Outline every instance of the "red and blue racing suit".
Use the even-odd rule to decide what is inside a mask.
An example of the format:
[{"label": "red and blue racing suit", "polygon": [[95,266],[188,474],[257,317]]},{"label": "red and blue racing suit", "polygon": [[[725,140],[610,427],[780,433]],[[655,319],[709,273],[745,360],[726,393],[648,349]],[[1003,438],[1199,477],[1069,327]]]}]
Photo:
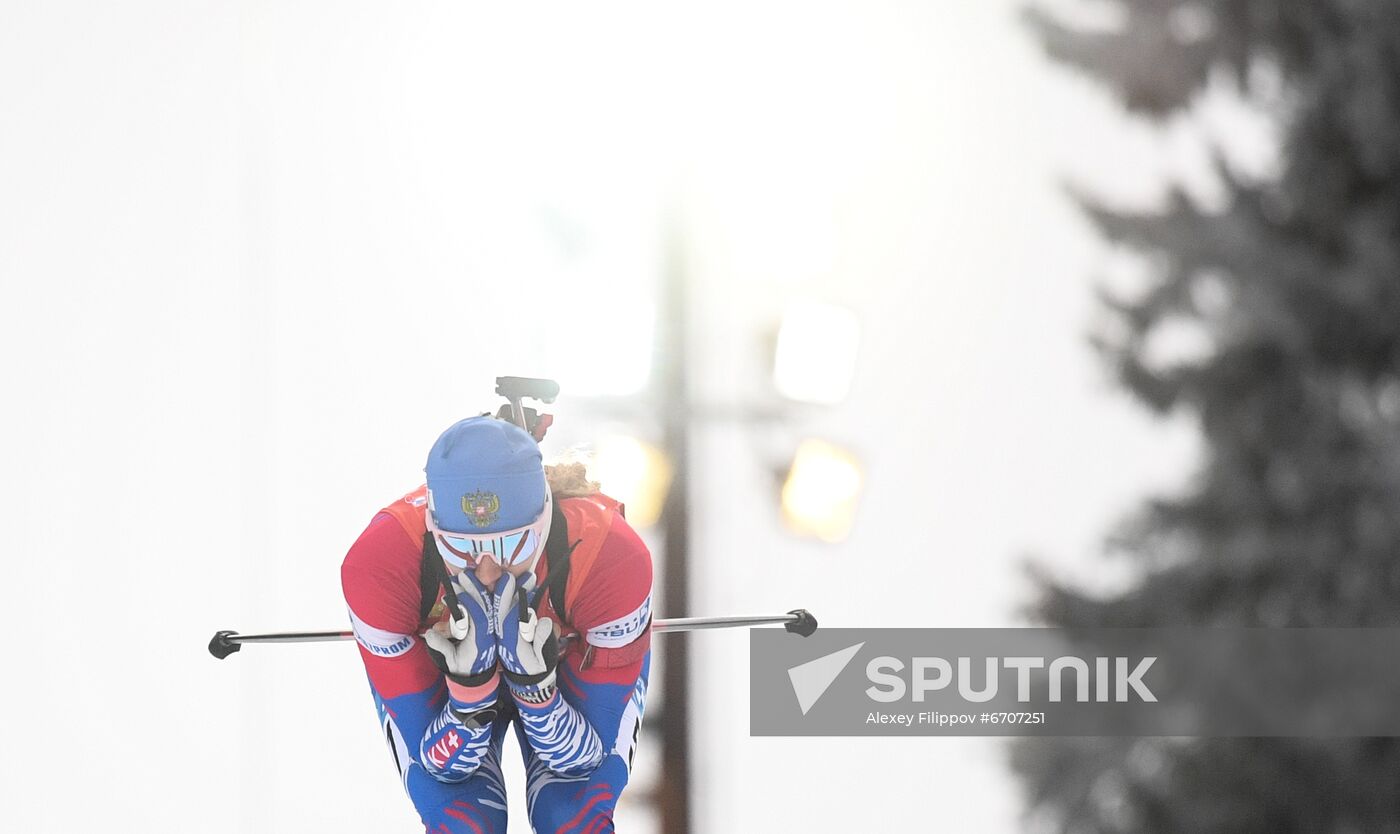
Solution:
[{"label": "red and blue racing suit", "polygon": [[[352,546],[342,565],[342,584],[379,717],[403,783],[429,833],[505,834],[507,814],[505,787],[500,764],[501,744],[512,719],[526,766],[527,809],[535,832],[613,832],[613,811],[628,778],[644,707],[650,658],[651,557],[645,545],[622,517],[619,504],[603,495],[561,499],[558,504],[568,528],[569,565],[562,618],[548,595],[542,593],[539,614],[561,624],[561,650],[555,695],[541,705],[516,701],[502,679],[497,689],[497,719],[482,728],[466,727],[448,707],[445,678],[428,654],[420,635],[438,615],[424,615],[423,549],[425,489],[421,487],[380,511]],[[538,588],[547,580],[549,568],[547,552],[534,567]]]}]

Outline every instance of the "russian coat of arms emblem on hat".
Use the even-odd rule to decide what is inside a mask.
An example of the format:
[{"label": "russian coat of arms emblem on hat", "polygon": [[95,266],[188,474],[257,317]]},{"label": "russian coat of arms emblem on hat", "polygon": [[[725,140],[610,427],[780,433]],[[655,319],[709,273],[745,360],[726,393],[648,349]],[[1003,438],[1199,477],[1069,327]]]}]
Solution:
[{"label": "russian coat of arms emblem on hat", "polygon": [[500,506],[499,497],[494,493],[482,491],[477,491],[462,497],[462,507],[463,511],[476,527],[487,527],[496,520]]}]

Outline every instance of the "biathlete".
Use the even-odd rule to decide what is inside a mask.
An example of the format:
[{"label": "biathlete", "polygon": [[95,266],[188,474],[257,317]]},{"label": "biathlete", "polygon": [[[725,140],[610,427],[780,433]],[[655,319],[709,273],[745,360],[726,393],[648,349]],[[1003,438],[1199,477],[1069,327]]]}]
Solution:
[{"label": "biathlete", "polygon": [[648,549],[623,518],[621,505],[598,492],[578,464],[545,468],[535,437],[513,424],[490,416],[460,420],[440,436],[427,457],[426,484],[379,511],[348,552],[342,567],[342,587],[378,714],[402,781],[428,833],[506,832],[506,788],[500,762],[502,742],[512,721],[524,759],[528,815],[534,832],[613,832],[613,811],[628,779],[645,701],[650,655],[652,565]]}]

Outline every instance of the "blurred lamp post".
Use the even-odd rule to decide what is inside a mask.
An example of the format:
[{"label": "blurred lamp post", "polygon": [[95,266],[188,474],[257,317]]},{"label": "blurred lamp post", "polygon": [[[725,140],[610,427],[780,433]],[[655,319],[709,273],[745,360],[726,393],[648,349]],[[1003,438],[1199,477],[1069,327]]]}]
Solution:
[{"label": "blurred lamp post", "polygon": [[[617,329],[606,337],[632,346],[618,352],[631,357],[631,365],[610,377],[610,366],[587,357],[590,367],[577,371],[591,411],[625,417],[634,427],[598,443],[590,471],[610,495],[626,503],[628,520],[636,527],[659,527],[662,543],[657,575],[660,594],[654,609],[667,617],[691,616],[688,553],[690,545],[690,503],[697,476],[689,464],[692,430],[698,421],[723,421],[746,425],[790,419],[797,404],[828,406],[841,402],[850,391],[860,331],[855,316],[843,307],[808,301],[793,303],[782,317],[773,357],[772,386],[784,401],[777,407],[742,406],[736,410],[713,410],[696,403],[690,389],[688,363],[695,359],[686,274],[687,260],[677,228],[668,230],[655,327]],[[651,680],[657,694],[643,726],[660,735],[660,774],[654,789],[645,796],[658,810],[660,829],[668,834],[687,834],[693,829],[692,798],[689,634],[668,635]],[[856,457],[827,441],[804,440],[792,461],[781,495],[782,514],[793,533],[837,542],[849,533],[863,479]],[[650,375],[648,414],[639,414],[631,397]],[[656,447],[631,433],[638,423],[652,423],[660,432]],[[654,347],[651,363],[639,362],[638,336],[651,336]],[[638,309],[635,320],[650,324],[651,318]]]}]

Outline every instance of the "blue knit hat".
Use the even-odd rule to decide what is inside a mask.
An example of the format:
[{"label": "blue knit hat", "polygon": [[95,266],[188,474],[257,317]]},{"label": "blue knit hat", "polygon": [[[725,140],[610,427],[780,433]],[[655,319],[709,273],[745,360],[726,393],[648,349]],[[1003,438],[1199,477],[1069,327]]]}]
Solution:
[{"label": "blue knit hat", "polygon": [[539,446],[528,433],[511,423],[492,417],[473,417],[458,422],[444,432],[433,445],[425,467],[432,520],[438,529],[472,535],[497,533],[522,527],[536,521],[544,510],[546,501],[546,483]]}]

